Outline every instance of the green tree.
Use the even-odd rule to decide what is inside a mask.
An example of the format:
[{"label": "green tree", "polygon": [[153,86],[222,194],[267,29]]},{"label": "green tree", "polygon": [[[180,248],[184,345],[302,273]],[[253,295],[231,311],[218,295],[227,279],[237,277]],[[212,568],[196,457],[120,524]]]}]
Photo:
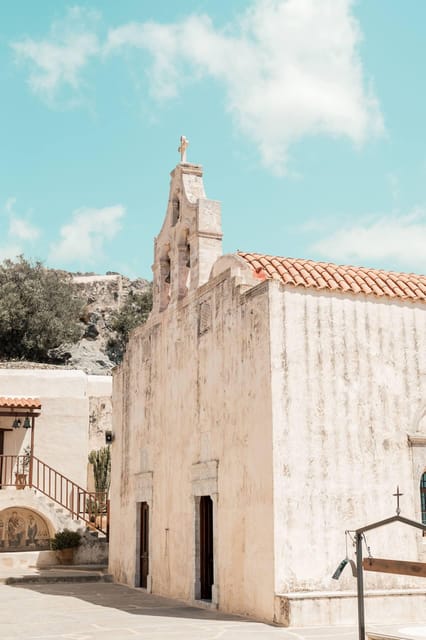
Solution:
[{"label": "green tree", "polygon": [[63,272],[47,269],[40,261],[30,262],[20,255],[15,261],[7,260],[0,264],[0,359],[18,359],[39,362],[47,362],[49,349],[59,346],[63,342],[76,342],[80,336],[79,317],[84,303],[78,296],[70,275]]},{"label": "green tree", "polygon": [[130,291],[125,301],[119,311],[115,313],[112,319],[111,327],[115,332],[115,337],[110,339],[108,343],[108,350],[110,357],[113,361],[118,363],[122,360],[131,331],[138,326],[145,323],[152,308],[153,301],[152,296],[152,284],[142,293]]}]

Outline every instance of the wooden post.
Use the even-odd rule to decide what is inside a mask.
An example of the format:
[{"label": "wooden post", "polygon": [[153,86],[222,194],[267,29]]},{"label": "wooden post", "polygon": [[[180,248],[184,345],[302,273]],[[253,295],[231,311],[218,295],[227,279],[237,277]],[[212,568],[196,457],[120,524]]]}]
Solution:
[{"label": "wooden post", "polygon": [[33,467],[34,445],[34,440],[35,422],[35,418],[33,415],[31,418],[31,436],[30,453],[29,474],[29,486],[32,487],[33,475]]}]

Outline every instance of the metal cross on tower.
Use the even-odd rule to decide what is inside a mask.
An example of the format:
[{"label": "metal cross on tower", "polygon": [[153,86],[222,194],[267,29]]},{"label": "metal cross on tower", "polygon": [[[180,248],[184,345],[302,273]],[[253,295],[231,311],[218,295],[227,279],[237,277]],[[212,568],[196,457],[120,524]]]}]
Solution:
[{"label": "metal cross on tower", "polygon": [[401,512],[400,505],[400,497],[404,495],[405,494],[400,493],[399,488],[399,486],[397,486],[397,491],[393,496],[397,498],[397,505],[396,514],[399,516]]}]

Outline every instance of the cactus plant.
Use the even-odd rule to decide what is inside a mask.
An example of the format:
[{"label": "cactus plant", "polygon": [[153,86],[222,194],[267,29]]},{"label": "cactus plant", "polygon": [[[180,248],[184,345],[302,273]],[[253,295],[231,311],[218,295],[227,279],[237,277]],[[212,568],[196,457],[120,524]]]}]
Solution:
[{"label": "cactus plant", "polygon": [[89,453],[88,460],[92,464],[95,484],[95,490],[98,495],[99,493],[99,502],[102,502],[102,507],[105,507],[105,498],[109,490],[110,485],[111,467],[111,454],[109,445],[97,450],[93,450]]}]

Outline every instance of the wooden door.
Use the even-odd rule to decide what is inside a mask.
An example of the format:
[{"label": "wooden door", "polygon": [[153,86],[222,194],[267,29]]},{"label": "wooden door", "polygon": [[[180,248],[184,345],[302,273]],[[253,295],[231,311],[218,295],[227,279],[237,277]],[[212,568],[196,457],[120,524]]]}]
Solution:
[{"label": "wooden door", "polygon": [[202,496],[200,499],[200,573],[201,599],[212,600],[212,586],[214,581],[213,546],[213,503],[210,496]]},{"label": "wooden door", "polygon": [[[3,456],[4,452],[4,431],[0,429],[0,456]],[[2,488],[3,480],[3,459],[4,458],[0,457],[0,488]]]},{"label": "wooden door", "polygon": [[147,502],[142,502],[140,509],[140,587],[147,588],[147,580],[149,572],[149,506]]}]

